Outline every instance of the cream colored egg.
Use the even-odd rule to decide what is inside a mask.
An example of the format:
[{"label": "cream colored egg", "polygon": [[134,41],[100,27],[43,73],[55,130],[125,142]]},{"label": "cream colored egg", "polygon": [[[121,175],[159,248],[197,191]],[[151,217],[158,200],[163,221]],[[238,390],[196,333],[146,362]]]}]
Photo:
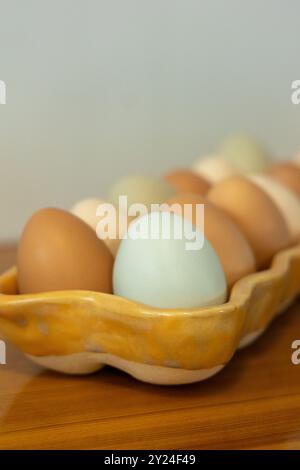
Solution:
[{"label": "cream colored egg", "polygon": [[[97,232],[98,238],[102,239],[113,255],[116,256],[122,237],[127,230],[129,224],[131,219],[125,214],[121,215],[120,211],[113,205],[97,198],[87,198],[78,202],[72,207],[71,212],[85,222]],[[110,222],[116,235],[107,235],[104,229],[108,228],[99,222],[105,217],[109,220],[107,211],[105,211],[105,215],[99,215],[99,210],[102,205],[103,209],[105,205],[111,206]]]},{"label": "cream colored egg", "polygon": [[197,174],[203,177],[212,184],[214,184],[228,177],[238,173],[238,170],[229,162],[224,159],[218,155],[213,155],[202,158],[199,158],[194,164],[192,168]]},{"label": "cream colored egg", "polygon": [[99,219],[96,215],[97,210],[99,206],[105,202],[101,199],[97,198],[85,198],[76,203],[71,209],[71,212],[85,222],[92,228],[96,230]]},{"label": "cream colored egg", "polygon": [[249,178],[268,194],[275,203],[280,210],[287,224],[289,229],[292,236],[295,241],[300,238],[300,199],[290,190],[286,187],[280,183],[265,175],[254,175]]}]

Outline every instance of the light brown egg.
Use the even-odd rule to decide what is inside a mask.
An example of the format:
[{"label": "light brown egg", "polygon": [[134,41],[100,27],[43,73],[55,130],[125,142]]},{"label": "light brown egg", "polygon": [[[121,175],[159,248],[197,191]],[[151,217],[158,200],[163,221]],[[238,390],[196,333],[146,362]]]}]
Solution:
[{"label": "light brown egg", "polygon": [[189,169],[180,168],[171,171],[165,174],[164,179],[178,192],[186,193],[185,192],[198,194],[205,195],[209,189],[211,185],[206,179]]},{"label": "light brown egg", "polygon": [[294,163],[288,162],[283,162],[274,164],[268,172],[270,176],[286,186],[296,193],[299,198],[300,196],[300,169],[298,165]]},{"label": "light brown egg", "polygon": [[293,162],[293,163],[297,165],[299,168],[300,166],[300,151],[298,151],[295,155],[294,153]]},{"label": "light brown egg", "polygon": [[[121,240],[129,225],[133,218],[128,217],[126,213],[121,215],[120,210],[113,205],[106,202],[101,199],[95,198],[87,198],[78,202],[72,207],[71,212],[85,222],[96,232],[99,239],[103,240],[106,245],[109,249],[114,257],[116,256]],[[110,222],[115,229],[116,233],[115,235],[111,237],[106,234],[103,226],[100,222],[105,219],[108,220],[108,216],[105,207],[108,207],[108,203],[111,207],[111,215],[112,219]],[[99,211],[102,205],[104,215],[101,216]],[[121,219],[122,223],[119,223]]]},{"label": "light brown egg", "polygon": [[[189,218],[196,227],[200,229],[202,228],[196,216],[196,204],[204,204],[204,233],[206,237],[210,242],[218,255],[224,270],[228,286],[231,288],[236,281],[249,274],[254,272],[256,267],[254,254],[249,243],[244,235],[238,227],[225,212],[212,204],[205,198],[198,195],[185,193],[171,199],[166,202],[171,206],[170,210],[178,214]],[[184,208],[186,204],[192,205],[192,211],[188,212],[184,215]]]},{"label": "light brown egg", "polygon": [[46,208],[35,213],[27,223],[24,230],[19,243],[17,257],[18,279],[19,290],[21,294],[73,289],[97,291],[108,293],[112,293],[112,279],[113,257],[103,241],[98,239],[95,232],[85,223],[75,216],[63,210],[51,208]]},{"label": "light brown egg", "polygon": [[260,188],[252,182],[244,177],[240,176],[232,176],[215,185],[208,193],[208,199],[213,203],[226,212],[235,222],[243,232],[247,238],[254,252],[258,269],[263,269],[267,267],[276,253],[292,244],[292,238],[284,218],[276,205],[268,195]]}]

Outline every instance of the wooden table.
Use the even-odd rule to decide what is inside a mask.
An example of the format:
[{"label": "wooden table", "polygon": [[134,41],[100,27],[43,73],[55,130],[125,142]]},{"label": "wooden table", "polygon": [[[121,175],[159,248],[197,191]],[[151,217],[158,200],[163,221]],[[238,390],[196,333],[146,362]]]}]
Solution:
[{"label": "wooden table", "polygon": [[[140,383],[121,372],[107,367],[97,374],[86,377],[70,377],[48,372],[34,365],[10,344],[7,349],[7,365],[0,365],[0,448],[17,449],[57,449],[66,448],[77,449],[86,448],[109,449],[258,449],[300,449],[300,367],[291,364],[291,344],[296,339],[300,339],[300,301],[284,315],[276,320],[262,338],[253,345],[237,353],[228,366],[218,375],[206,382],[188,386],[170,387],[159,387]],[[15,247],[1,247],[0,252],[0,267],[3,271],[15,261]]]}]

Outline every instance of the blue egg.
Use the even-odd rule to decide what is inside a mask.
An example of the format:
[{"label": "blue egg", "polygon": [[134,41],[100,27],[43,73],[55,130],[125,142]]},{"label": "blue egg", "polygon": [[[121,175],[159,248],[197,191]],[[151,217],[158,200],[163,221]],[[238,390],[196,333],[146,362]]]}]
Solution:
[{"label": "blue egg", "polygon": [[121,243],[115,261],[113,275],[113,286],[114,294],[154,307],[180,309],[201,307],[221,304],[226,301],[227,287],[224,272],[219,259],[213,248],[202,232],[196,229],[190,221],[170,212],[151,212],[136,219],[130,224],[127,236]]}]

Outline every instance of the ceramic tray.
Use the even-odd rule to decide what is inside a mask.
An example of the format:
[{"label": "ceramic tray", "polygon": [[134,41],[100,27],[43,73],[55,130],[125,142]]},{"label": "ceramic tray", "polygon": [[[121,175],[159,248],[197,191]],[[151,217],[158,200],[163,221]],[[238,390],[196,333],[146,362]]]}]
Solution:
[{"label": "ceramic tray", "polygon": [[23,295],[17,294],[17,272],[14,267],[0,277],[0,331],[5,338],[13,343],[33,361],[50,369],[71,374],[87,374],[100,370],[105,364],[121,369],[140,380],[157,384],[183,384],[203,380],[217,373],[228,363],[238,348],[248,345],[264,332],[274,317],[285,310],[300,292],[300,245],[276,254],[269,270],[247,276],[236,283],[231,292],[229,302],[213,307],[184,310],[165,310],[153,308],[112,295],[86,291],[65,291]]}]

